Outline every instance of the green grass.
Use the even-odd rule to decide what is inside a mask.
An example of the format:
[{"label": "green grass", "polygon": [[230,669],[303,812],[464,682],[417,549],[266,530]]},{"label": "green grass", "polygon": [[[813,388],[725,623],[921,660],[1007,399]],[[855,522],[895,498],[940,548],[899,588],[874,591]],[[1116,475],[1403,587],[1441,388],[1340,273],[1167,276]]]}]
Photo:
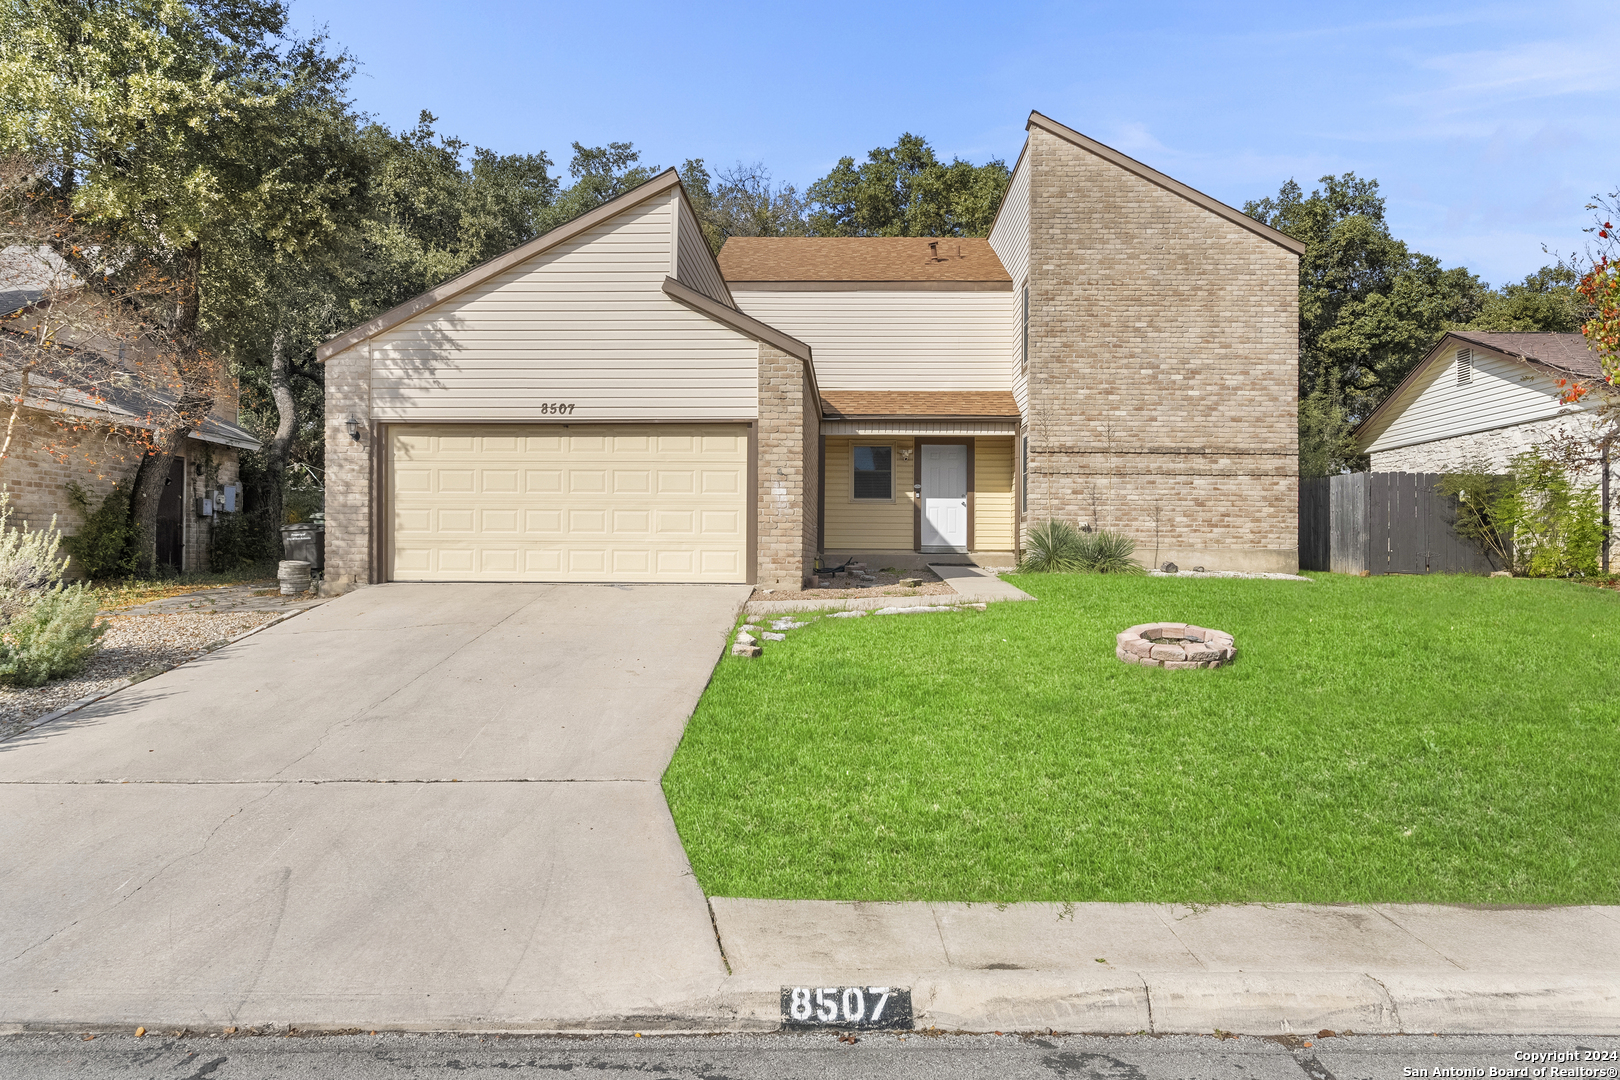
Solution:
[{"label": "green grass", "polygon": [[[1040,602],[991,605],[987,612],[821,620],[771,645],[761,660],[722,659],[663,782],[698,880],[710,895],[826,899],[1008,901],[1620,903],[1620,595],[1561,582],[1454,577],[1318,578],[1314,583],[1221,579],[1184,580],[1051,575],[1011,578]],[[1115,632],[1156,619],[1185,621],[1234,632],[1240,655],[1226,670],[1171,672],[1124,665],[1113,657]]]}]

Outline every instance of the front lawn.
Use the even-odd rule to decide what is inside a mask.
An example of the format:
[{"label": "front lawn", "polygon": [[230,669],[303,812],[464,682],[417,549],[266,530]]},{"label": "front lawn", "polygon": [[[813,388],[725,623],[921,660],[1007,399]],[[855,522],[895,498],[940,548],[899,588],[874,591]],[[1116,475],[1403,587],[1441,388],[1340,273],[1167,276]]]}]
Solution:
[{"label": "front lawn", "polygon": [[[1451,577],[1321,577],[1314,582],[1054,576],[1010,577],[1040,601],[991,605],[987,612],[821,619],[751,660],[725,657],[702,699],[663,783],[698,880],[710,895],[827,899],[1008,901],[1620,903],[1620,595],[1559,582]],[[1124,665],[1114,658],[1114,633],[1136,623],[1186,621],[1235,633],[1240,656],[1227,670],[1172,672]]]}]

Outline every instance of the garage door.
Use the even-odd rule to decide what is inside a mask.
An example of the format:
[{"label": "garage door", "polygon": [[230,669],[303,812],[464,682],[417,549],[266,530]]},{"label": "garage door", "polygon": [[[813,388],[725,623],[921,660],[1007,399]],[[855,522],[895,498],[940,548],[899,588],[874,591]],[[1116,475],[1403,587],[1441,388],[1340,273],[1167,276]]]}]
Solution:
[{"label": "garage door", "polygon": [[390,502],[393,581],[530,581],[741,582],[746,581],[748,430],[739,425],[411,425],[390,428]]}]

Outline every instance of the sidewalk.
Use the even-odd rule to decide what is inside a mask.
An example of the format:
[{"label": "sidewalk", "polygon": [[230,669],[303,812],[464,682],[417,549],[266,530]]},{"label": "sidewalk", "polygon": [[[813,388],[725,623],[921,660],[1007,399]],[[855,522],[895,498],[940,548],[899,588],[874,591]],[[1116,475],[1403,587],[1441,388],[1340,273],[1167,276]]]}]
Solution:
[{"label": "sidewalk", "polygon": [[732,974],[721,995],[739,1014],[765,1023],[778,1015],[781,986],[873,984],[911,987],[918,1027],[971,1030],[1192,1033],[1218,1030],[1256,1035],[1313,1034],[1324,1029],[1371,1034],[1483,1033],[1620,1034],[1620,907],[1494,909],[1419,905],[1239,905],[1199,909],[1157,904],[1012,904],[859,903],[712,898],[716,930]]}]

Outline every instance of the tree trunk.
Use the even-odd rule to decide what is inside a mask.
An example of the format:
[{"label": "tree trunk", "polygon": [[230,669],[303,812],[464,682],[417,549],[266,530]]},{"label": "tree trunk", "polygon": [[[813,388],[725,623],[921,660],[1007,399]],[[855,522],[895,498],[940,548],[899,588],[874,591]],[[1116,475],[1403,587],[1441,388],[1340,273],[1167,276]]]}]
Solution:
[{"label": "tree trunk", "polygon": [[285,473],[296,424],[296,403],[290,387],[289,361],[286,353],[284,332],[278,329],[272,340],[270,372],[270,385],[272,396],[278,415],[277,427],[270,441],[266,461],[269,484],[268,500],[269,526],[273,531],[273,541],[280,543],[279,527],[285,522],[284,501]]}]

